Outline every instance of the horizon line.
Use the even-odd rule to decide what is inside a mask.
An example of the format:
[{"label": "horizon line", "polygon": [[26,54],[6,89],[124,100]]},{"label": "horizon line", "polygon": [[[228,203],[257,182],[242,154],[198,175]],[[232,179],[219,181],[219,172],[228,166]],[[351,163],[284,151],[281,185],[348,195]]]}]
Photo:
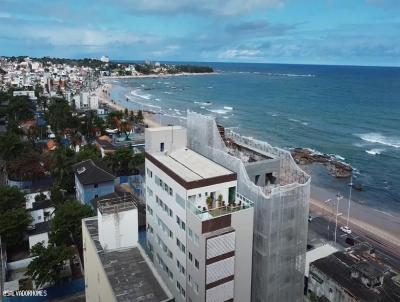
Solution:
[{"label": "horizon line", "polygon": [[[125,62],[139,62],[143,61],[160,62],[166,62],[189,63],[202,63],[235,64],[254,64],[277,65],[300,65],[323,66],[332,66],[355,67],[375,67],[396,68],[400,68],[400,64],[398,65],[376,65],[360,64],[328,63],[303,63],[299,62],[295,63],[277,62],[265,62],[233,61],[222,61],[212,60],[208,61],[186,60],[172,60],[164,59],[160,60],[152,59],[110,59],[110,62],[116,62],[114,63]],[[11,57],[27,57],[35,59],[44,58],[49,57],[47,58],[61,59],[74,60],[93,59],[100,60],[100,57],[91,57],[87,56],[77,57],[61,57],[44,55],[43,57],[24,55],[14,55],[10,56],[4,55],[0,55],[0,57],[10,58]]]}]

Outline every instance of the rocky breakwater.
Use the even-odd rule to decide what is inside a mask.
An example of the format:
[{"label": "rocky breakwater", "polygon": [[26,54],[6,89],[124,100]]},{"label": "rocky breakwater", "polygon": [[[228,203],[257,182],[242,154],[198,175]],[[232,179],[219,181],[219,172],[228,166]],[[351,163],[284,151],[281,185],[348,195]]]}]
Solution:
[{"label": "rocky breakwater", "polygon": [[341,161],[337,159],[332,155],[319,153],[307,148],[296,148],[292,150],[292,155],[297,164],[301,165],[305,165],[315,163],[320,163],[327,167],[332,176],[339,178],[343,178],[350,177],[352,173],[353,169],[350,165]]}]

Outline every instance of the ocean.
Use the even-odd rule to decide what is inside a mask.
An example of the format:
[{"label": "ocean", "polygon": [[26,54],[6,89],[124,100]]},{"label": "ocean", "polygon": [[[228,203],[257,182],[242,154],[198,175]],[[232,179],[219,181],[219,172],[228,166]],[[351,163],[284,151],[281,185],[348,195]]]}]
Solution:
[{"label": "ocean", "polygon": [[[217,74],[157,78],[109,80],[113,86],[110,98],[128,108],[151,110],[166,116],[181,118],[185,116],[187,109],[215,116],[218,122],[227,127],[232,127],[241,134],[267,141],[273,145],[288,149],[298,147],[310,148],[316,151],[333,155],[338,159],[350,164],[355,169],[353,182],[362,185],[363,191],[352,190],[352,199],[358,202],[382,211],[400,213],[400,68],[340,66],[266,64],[219,63],[197,63],[212,66]],[[326,168],[317,163],[303,167],[312,177],[312,195],[319,198],[333,198],[338,191],[344,196],[348,195],[350,179],[338,179],[330,176]]]}]

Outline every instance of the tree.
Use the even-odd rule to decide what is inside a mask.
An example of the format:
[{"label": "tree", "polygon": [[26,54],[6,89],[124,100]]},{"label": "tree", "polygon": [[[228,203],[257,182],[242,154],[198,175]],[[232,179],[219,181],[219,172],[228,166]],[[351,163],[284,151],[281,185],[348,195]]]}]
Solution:
[{"label": "tree", "polygon": [[112,111],[114,112],[110,112],[107,117],[107,125],[112,128],[117,128],[119,122],[122,118],[123,116],[122,112],[118,111]]},{"label": "tree", "polygon": [[60,146],[50,154],[50,160],[49,158],[51,174],[54,179],[55,184],[66,190],[71,191],[73,190],[74,183],[74,179],[73,175],[72,166],[74,163],[74,155],[75,155],[74,151],[68,148],[64,148]]},{"label": "tree", "polygon": [[112,171],[113,173],[121,175],[129,175],[134,173],[137,166],[144,163],[144,154],[142,153],[134,155],[132,149],[128,147],[129,148],[124,148],[118,149],[112,154],[107,155],[104,160]]},{"label": "tree", "polygon": [[13,97],[10,101],[8,108],[8,112],[9,120],[15,121],[17,123],[21,121],[23,121],[31,119],[34,117],[34,107],[32,102],[28,97],[24,96],[16,96],[18,97]]},{"label": "tree", "polygon": [[35,257],[30,263],[26,274],[32,278],[39,287],[44,285],[48,283],[53,284],[58,283],[64,279],[65,277],[61,274],[64,266],[64,262],[72,257],[73,254],[72,249],[63,245],[60,246],[50,245],[46,248],[41,241],[32,247],[31,252],[32,256]]},{"label": "tree", "polygon": [[75,201],[68,201],[62,204],[56,209],[54,217],[52,221],[52,231],[50,234],[50,241],[57,245],[68,244],[73,244],[81,246],[82,239],[81,220],[84,218],[94,216],[94,212],[89,205],[78,203],[80,202],[73,200]]},{"label": "tree", "polygon": [[49,107],[48,105],[47,119],[51,127],[55,131],[60,131],[71,127],[72,121],[72,110],[68,103],[65,99],[61,98],[52,98]]},{"label": "tree", "polygon": [[9,210],[0,213],[0,235],[8,247],[16,246],[22,242],[24,238],[24,234],[27,227],[31,222],[31,218],[29,214],[26,209],[19,208]]},{"label": "tree", "polygon": [[24,195],[18,188],[14,187],[4,186],[5,187],[0,187],[0,213],[4,212],[8,210],[15,209],[23,207],[25,203],[25,199]]},{"label": "tree", "polygon": [[136,119],[138,123],[143,123],[144,119],[143,113],[142,110],[139,110],[137,114]]},{"label": "tree", "polygon": [[51,200],[53,204],[57,205],[55,206],[57,207],[64,202],[64,196],[62,190],[58,185],[54,184],[53,185],[50,189]]},{"label": "tree", "polygon": [[86,145],[80,149],[78,153],[76,153],[76,162],[80,162],[89,159],[96,160],[101,158],[101,154],[99,150],[93,145]]},{"label": "tree", "polygon": [[6,167],[9,178],[15,180],[24,180],[34,181],[43,178],[45,174],[44,164],[42,162],[42,156],[38,153],[33,150],[28,150],[15,159],[8,161]]},{"label": "tree", "polygon": [[0,154],[3,159],[7,161],[13,159],[15,159],[18,155],[22,153],[25,147],[25,145],[17,134],[10,132],[6,132],[6,133],[0,136]]}]

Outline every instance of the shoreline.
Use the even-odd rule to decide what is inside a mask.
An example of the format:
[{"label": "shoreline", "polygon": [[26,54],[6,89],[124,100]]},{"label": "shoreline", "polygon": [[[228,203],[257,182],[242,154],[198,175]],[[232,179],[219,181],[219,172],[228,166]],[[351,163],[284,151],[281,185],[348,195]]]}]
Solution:
[{"label": "shoreline", "polygon": [[[386,242],[398,248],[400,247],[400,216],[380,211],[370,206],[364,205],[352,200],[351,205],[349,224],[352,228],[359,230],[369,234],[369,236]],[[318,192],[313,192],[312,196],[310,199],[310,211],[317,213],[328,213],[332,218],[334,214],[333,208],[336,200],[329,205],[324,204],[323,200],[330,198],[334,198],[335,194],[327,188],[322,188],[312,185],[312,191],[320,191]],[[158,127],[164,125],[156,118],[159,113],[148,111],[143,111],[145,122],[149,127]],[[347,216],[347,205],[348,200],[345,197],[340,203],[339,211],[343,212],[343,216],[338,218],[338,223],[345,224]],[[108,95],[104,100],[104,102],[117,110],[123,110],[128,107],[125,107],[116,100],[116,103],[112,103]],[[103,85],[106,85],[107,89],[111,90],[113,86],[109,83]],[[103,88],[99,88],[101,93]]]},{"label": "shoreline", "polygon": [[136,75],[118,76],[103,76],[99,78],[101,81],[105,81],[108,79],[133,79],[140,78],[138,79],[149,78],[164,78],[182,76],[197,76],[212,75],[216,75],[220,73],[216,72],[212,72],[196,73],[192,73],[182,72],[184,73],[168,74],[155,74],[143,75],[145,74],[140,75]]},{"label": "shoreline", "polygon": [[[117,111],[123,111],[130,108],[128,108],[116,102],[112,102],[111,98],[110,97],[109,92],[112,88],[112,84],[107,83],[107,84],[100,85],[96,90],[96,96],[98,97],[99,103],[100,103],[104,104],[113,109]],[[162,124],[156,121],[155,118],[155,114],[148,111],[143,111],[144,121],[144,123],[148,125],[148,127],[158,127],[162,126]]]}]

